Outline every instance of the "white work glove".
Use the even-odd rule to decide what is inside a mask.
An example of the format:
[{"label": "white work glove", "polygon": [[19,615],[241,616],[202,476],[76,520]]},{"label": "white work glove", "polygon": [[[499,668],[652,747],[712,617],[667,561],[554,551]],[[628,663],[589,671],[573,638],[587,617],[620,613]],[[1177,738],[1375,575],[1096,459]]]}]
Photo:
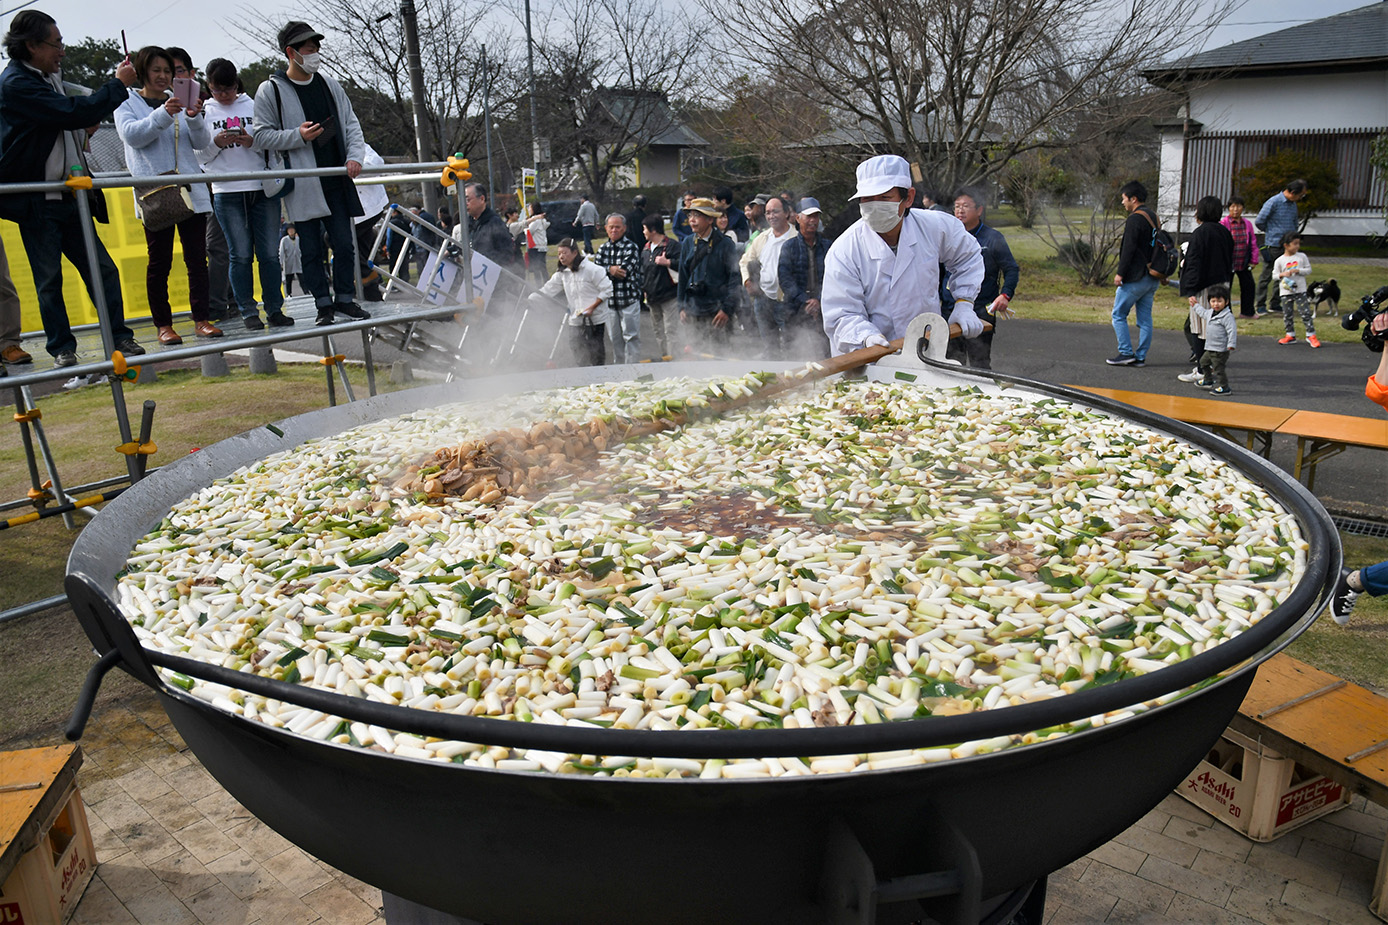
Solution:
[{"label": "white work glove", "polygon": [[879,333],[869,336],[864,343],[864,347],[884,347],[889,345],[889,341]]},{"label": "white work glove", "polygon": [[961,300],[956,302],[948,321],[952,324],[957,324],[961,327],[962,337],[971,339],[975,338],[984,333],[983,322],[977,315],[971,302]]}]

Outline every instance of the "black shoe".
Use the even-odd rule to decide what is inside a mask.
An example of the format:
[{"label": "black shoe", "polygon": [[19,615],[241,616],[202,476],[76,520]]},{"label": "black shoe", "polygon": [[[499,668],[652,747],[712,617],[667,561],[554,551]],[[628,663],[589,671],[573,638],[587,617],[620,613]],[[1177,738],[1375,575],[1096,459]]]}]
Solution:
[{"label": "black shoe", "polygon": [[334,324],[334,310],[331,307],[318,310],[315,322],[315,326],[328,326]]},{"label": "black shoe", "polygon": [[58,353],[54,358],[54,368],[61,368],[71,367],[77,365],[78,359],[75,351],[71,350],[65,350]]},{"label": "black shoe", "polygon": [[1330,609],[1335,622],[1340,625],[1344,625],[1348,623],[1351,612],[1357,599],[1361,592],[1353,590],[1348,583],[1348,578],[1352,570],[1343,566],[1332,596]]},{"label": "black shoe", "polygon": [[1105,361],[1108,365],[1115,366],[1126,366],[1139,365],[1142,363],[1135,356],[1120,354],[1114,357],[1109,358]]},{"label": "black shoe", "polygon": [[1136,358],[1132,363],[1127,365],[1139,368],[1145,366],[1145,361],[1140,358]]},{"label": "black shoe", "polygon": [[146,350],[141,346],[132,338],[129,338],[116,342],[115,349],[127,356],[136,356],[145,354]]},{"label": "black shoe", "polygon": [[246,316],[242,319],[246,329],[253,331],[259,331],[264,329],[265,324],[261,319],[258,314]]},{"label": "black shoe", "polygon": [[271,327],[286,327],[295,325],[294,319],[281,312],[275,312],[267,314],[266,320]]},{"label": "black shoe", "polygon": [[367,319],[371,317],[369,313],[353,302],[354,303],[337,303],[333,306],[333,310],[350,318],[359,320],[363,319]]}]

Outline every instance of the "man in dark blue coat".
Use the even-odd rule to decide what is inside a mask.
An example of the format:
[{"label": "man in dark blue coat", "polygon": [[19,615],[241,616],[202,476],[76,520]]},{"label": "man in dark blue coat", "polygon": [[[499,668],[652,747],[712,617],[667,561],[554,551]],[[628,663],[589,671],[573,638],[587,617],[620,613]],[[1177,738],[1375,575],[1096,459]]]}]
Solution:
[{"label": "man in dark blue coat", "polygon": [[[65,48],[54,18],[31,8],[15,15],[2,41],[10,63],[0,75],[0,176],[8,182],[65,181],[74,166],[87,176],[83,131],[92,129],[127,99],[127,90],[135,81],[135,70],[128,60],[121,63],[114,78],[88,97],[66,97],[59,74]],[[76,345],[62,292],[62,259],[65,255],[77,269],[95,303],[96,291],[84,239],[84,229],[73,194],[53,192],[0,196],[0,217],[17,222],[34,278],[48,350],[58,368],[77,365]],[[125,322],[119,276],[113,261],[91,228],[115,349],[127,355],[144,354]],[[100,194],[90,197],[93,213],[99,222],[107,220],[104,198]]]},{"label": "man in dark blue coat", "polygon": [[678,269],[679,277],[677,295],[681,323],[695,334],[687,339],[706,344],[722,344],[727,342],[738,302],[741,278],[735,246],[732,239],[716,228],[714,222],[721,211],[711,199],[695,198],[686,209],[691,233],[682,243]]},{"label": "man in dark blue coat", "polygon": [[[996,328],[997,316],[1010,317],[1009,301],[1014,297],[1019,277],[1019,267],[1003,235],[982,221],[986,202],[983,192],[972,189],[965,189],[956,194],[953,212],[979,243],[984,263],[984,276],[974,307],[978,317]],[[950,342],[946,356],[974,368],[991,369],[991,347],[995,330],[990,330],[972,339],[959,338]]]}]

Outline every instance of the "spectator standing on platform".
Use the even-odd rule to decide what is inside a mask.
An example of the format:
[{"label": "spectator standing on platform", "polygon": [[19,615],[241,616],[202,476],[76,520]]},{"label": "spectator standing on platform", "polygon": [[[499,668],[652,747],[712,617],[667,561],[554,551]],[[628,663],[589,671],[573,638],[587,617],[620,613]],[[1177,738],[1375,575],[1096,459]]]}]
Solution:
[{"label": "spectator standing on platform", "polygon": [[669,332],[677,323],[675,316],[678,288],[673,275],[679,261],[679,244],[666,236],[664,219],[658,213],[645,217],[643,231],[647,242],[642,252],[643,290],[651,315],[654,330],[662,357],[672,356]]},{"label": "spectator standing on platform", "polygon": [[739,300],[740,274],[733,240],[714,226],[720,211],[712,199],[694,198],[686,209],[691,233],[681,244],[677,298],[686,342],[694,340],[702,347],[727,344]]},{"label": "spectator standing on platform", "polygon": [[286,296],[293,294],[293,285],[299,278],[302,271],[302,262],[300,242],[297,235],[297,230],[295,224],[289,224],[279,244],[279,254],[280,262],[284,276],[284,292]]},{"label": "spectator standing on platform", "polygon": [[638,195],[633,198],[633,208],[625,215],[626,237],[639,249],[645,245],[644,230],[644,220],[646,216],[647,198],[643,195]]},{"label": "spectator standing on platform", "polygon": [[1301,238],[1298,232],[1290,231],[1282,236],[1283,254],[1273,262],[1273,275],[1279,287],[1285,334],[1278,341],[1278,345],[1288,345],[1296,342],[1294,315],[1299,310],[1305,331],[1307,343],[1313,348],[1319,348],[1321,344],[1315,333],[1315,313],[1307,294],[1307,278],[1312,271],[1308,255],[1300,251]]},{"label": "spectator standing on platform", "polygon": [[776,197],[771,197],[764,207],[769,228],[748,243],[740,261],[741,278],[753,308],[753,316],[762,345],[762,358],[782,359],[787,356],[787,324],[790,310],[780,286],[779,275],[781,253],[786,243],[798,234],[790,224],[791,205]]},{"label": "spectator standing on platform", "polygon": [[1196,208],[1197,227],[1186,243],[1179,279],[1179,293],[1188,298],[1189,311],[1184,327],[1195,369],[1178,377],[1181,381],[1196,382],[1206,378],[1199,368],[1205,349],[1205,330],[1211,317],[1208,294],[1212,287],[1221,287],[1227,294],[1232,275],[1234,244],[1230,231],[1220,222],[1221,203],[1218,197],[1206,196],[1197,201]]},{"label": "spectator standing on platform", "polygon": [[[485,186],[476,182],[468,182],[464,188],[464,205],[469,218],[468,231],[470,247],[474,252],[479,253],[506,268],[512,267],[515,259],[515,240],[502,217],[489,207]],[[455,230],[461,234],[461,222]]]},{"label": "spectator standing on platform", "polygon": [[[59,73],[66,48],[54,18],[38,10],[22,10],[14,16],[2,42],[9,62],[0,78],[0,175],[10,182],[59,182],[68,179],[70,166],[86,171],[84,131],[90,131],[127,99],[128,88],[136,82],[135,69],[127,59],[118,66],[114,77],[88,97],[67,97]],[[145,354],[125,322],[120,282],[116,266],[92,227],[100,279],[92,278],[82,222],[72,194],[55,192],[0,196],[0,216],[18,224],[35,283],[48,352],[58,368],[77,365],[77,352],[63,295],[62,260],[65,256],[76,268],[94,302],[97,284],[101,285],[116,349],[128,356]],[[95,221],[106,222],[105,198],[100,195],[89,197]]]},{"label": "spectator standing on platform", "polygon": [[547,280],[548,238],[547,234],[550,224],[540,200],[533,200],[526,205],[529,215],[523,225],[527,248],[526,257],[531,275],[540,286]]},{"label": "spectator standing on platform", "polygon": [[[338,82],[320,72],[322,35],[302,21],[290,21],[278,32],[277,47],[287,60],[286,69],[272,74],[257,90],[254,109],[255,144],[258,149],[287,152],[290,169],[345,168],[345,175],[296,178],[293,190],[282,199],[285,215],[298,227],[302,251],[304,285],[315,298],[317,326],[332,325],[336,312],[357,320],[371,317],[356,303],[355,238],[352,219],[364,213],[353,182],[360,172],[365,155],[364,136],[351,102]],[[325,267],[325,234],[335,255],[330,284]]]},{"label": "spectator standing on platform", "polygon": [[[1112,320],[1117,340],[1118,354],[1105,362],[1115,366],[1143,366],[1152,340],[1152,304],[1160,281],[1148,271],[1153,253],[1153,229],[1160,224],[1155,212],[1145,205],[1148,193],[1145,186],[1137,181],[1129,181],[1120,188],[1121,203],[1128,215],[1125,221],[1117,270],[1114,279],[1116,289]],[[1131,342],[1127,318],[1135,308],[1138,339],[1136,349]]]},{"label": "spectator standing on platform", "polygon": [[593,261],[605,270],[612,282],[612,296],[609,304],[613,315],[610,333],[615,363],[635,363],[640,361],[640,317],[642,290],[641,257],[640,249],[627,238],[624,216],[615,212],[606,217],[605,226],[607,240],[598,251]]},{"label": "spectator standing on platform", "polygon": [[1240,317],[1249,319],[1256,318],[1256,287],[1251,267],[1260,263],[1260,252],[1256,242],[1256,233],[1253,223],[1244,217],[1244,199],[1233,195],[1227,205],[1228,214],[1221,220],[1221,224],[1230,231],[1233,244],[1232,274],[1239,284],[1241,309]]},{"label": "spectator standing on platform", "polygon": [[[212,185],[213,211],[229,249],[232,294],[247,330],[262,330],[266,324],[259,316],[253,286],[252,261],[258,261],[261,296],[269,324],[279,327],[292,326],[293,319],[284,314],[278,241],[279,203],[266,197],[260,180],[221,181]],[[205,71],[211,96],[204,106],[212,143],[198,152],[207,173],[251,173],[265,170],[264,157],[253,151],[254,100],[244,92],[234,63],[219,57],[209,62]]]},{"label": "spectator standing on platform", "polygon": [[581,203],[576,214],[576,223],[581,226],[584,248],[587,254],[593,254],[592,242],[599,217],[597,208],[590,200],[587,194],[582,194]]},{"label": "spectator standing on platform", "polygon": [[821,317],[821,297],[825,260],[831,241],[820,233],[822,210],[817,199],[805,196],[798,204],[799,233],[786,242],[780,256],[778,271],[780,286],[789,309],[788,327],[794,334],[792,341],[796,350],[808,357],[822,358],[830,355]]},{"label": "spectator standing on platform", "polygon": [[1273,265],[1283,252],[1282,246],[1287,234],[1298,229],[1299,222],[1297,205],[1308,193],[1308,185],[1304,179],[1294,179],[1287,184],[1282,191],[1272,196],[1262,205],[1253,223],[1265,233],[1261,256],[1264,268],[1258,279],[1255,308],[1258,315],[1280,311],[1280,287],[1272,281],[1274,272]]},{"label": "spectator standing on platform", "polygon": [[600,267],[585,258],[572,238],[564,238],[557,245],[559,268],[540,290],[529,297],[532,302],[554,299],[563,293],[567,308],[565,323],[574,355],[579,365],[592,366],[605,365],[605,326],[612,317],[608,305],[612,292],[612,280]]},{"label": "spectator standing on platform", "polygon": [[20,345],[22,330],[21,305],[13,283],[3,245],[0,242],[0,362],[11,365],[24,365],[32,362],[32,358]]},{"label": "spectator standing on platform", "polygon": [[1019,274],[1019,267],[1002,233],[983,222],[987,202],[984,192],[974,189],[962,189],[955,196],[953,213],[979,244],[984,264],[984,275],[974,306],[975,313],[984,322],[993,325],[993,329],[971,339],[961,338],[949,341],[946,356],[972,368],[991,369],[991,347],[996,331],[998,317],[1011,317],[1010,301],[1015,295]]},{"label": "spectator standing on platform", "polygon": [[[199,99],[188,109],[167,93],[174,77],[173,58],[160,46],[145,46],[135,54],[135,69],[143,87],[138,94],[130,94],[114,114],[116,130],[124,145],[126,163],[133,178],[149,178],[171,173],[200,176],[203,172],[195,150],[209,146],[210,136]],[[189,287],[189,303],[197,337],[219,337],[223,334],[209,319],[209,284],[206,253],[206,218],[213,208],[207,184],[195,183],[187,187],[194,214],[172,226],[156,230],[144,229],[148,258],[145,291],[161,345],[179,345],[183,338],[174,330],[169,290],[175,232],[181,243]],[[149,187],[135,186],[134,193],[137,214],[141,214],[140,197]]]}]

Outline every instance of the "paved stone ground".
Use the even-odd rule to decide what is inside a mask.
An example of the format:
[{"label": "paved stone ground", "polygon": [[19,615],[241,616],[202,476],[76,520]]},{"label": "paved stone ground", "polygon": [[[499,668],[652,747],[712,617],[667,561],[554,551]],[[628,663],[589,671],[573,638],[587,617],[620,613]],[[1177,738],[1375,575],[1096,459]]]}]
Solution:
[{"label": "paved stone ground", "polygon": [[[150,692],[95,713],[82,741],[86,758],[79,777],[100,865],[71,922],[80,925],[375,925],[383,922],[380,891],[327,866],[291,844],[242,808],[196,761]],[[1382,925],[1367,909],[1375,866],[1388,826],[1388,810],[1356,798],[1352,806],[1265,844],[1252,843],[1173,793],[1119,837],[1049,877],[1046,921],[1051,925],[1107,922],[1218,925]]]}]

